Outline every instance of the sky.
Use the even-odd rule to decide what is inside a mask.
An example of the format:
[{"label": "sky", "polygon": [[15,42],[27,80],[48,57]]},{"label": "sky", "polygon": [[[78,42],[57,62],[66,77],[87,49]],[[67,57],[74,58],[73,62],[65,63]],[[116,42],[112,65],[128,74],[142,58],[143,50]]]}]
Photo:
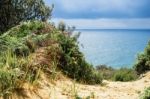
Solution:
[{"label": "sky", "polygon": [[111,29],[115,28],[119,29],[123,28],[140,29],[150,29],[150,0],[44,0],[47,6],[48,5],[54,4],[54,9],[52,15],[52,20],[57,24],[58,22],[63,20],[66,24],[71,25],[73,25],[80,29],[81,28],[86,28],[102,29],[107,29],[107,28]]}]

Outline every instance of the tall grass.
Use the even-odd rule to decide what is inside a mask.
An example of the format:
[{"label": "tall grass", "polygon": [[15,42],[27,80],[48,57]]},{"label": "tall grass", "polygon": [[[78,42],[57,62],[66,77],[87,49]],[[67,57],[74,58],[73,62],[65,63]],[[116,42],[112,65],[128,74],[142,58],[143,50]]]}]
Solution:
[{"label": "tall grass", "polygon": [[12,93],[18,89],[23,88],[24,83],[31,83],[33,84],[38,78],[40,74],[40,70],[42,69],[38,68],[37,70],[32,67],[32,69],[29,65],[29,59],[24,57],[21,58],[16,56],[11,50],[9,50],[5,52],[1,57],[0,64],[1,62],[0,69],[0,96],[4,97],[8,96],[9,97]]},{"label": "tall grass", "polygon": [[19,83],[19,79],[21,75],[21,72],[19,67],[17,63],[18,63],[18,60],[17,60],[15,55],[12,53],[11,52],[9,49],[8,51],[5,51],[7,52],[2,55],[4,56],[1,56],[1,59],[0,64],[1,62],[0,71],[0,95],[3,96],[10,94],[11,94],[12,91],[16,88],[20,87],[21,84]]}]

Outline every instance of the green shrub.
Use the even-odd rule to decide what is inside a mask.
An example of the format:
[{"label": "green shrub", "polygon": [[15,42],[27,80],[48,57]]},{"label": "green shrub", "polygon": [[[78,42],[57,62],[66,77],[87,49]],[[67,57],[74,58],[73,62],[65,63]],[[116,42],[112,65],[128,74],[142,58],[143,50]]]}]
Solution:
[{"label": "green shrub", "polygon": [[111,80],[112,79],[114,74],[116,71],[114,68],[106,66],[107,65],[98,65],[100,66],[96,66],[96,70],[100,73],[103,79]]},{"label": "green shrub", "polygon": [[60,66],[63,70],[65,74],[66,74],[72,78],[76,79],[77,81],[81,81],[89,84],[100,83],[101,83],[102,79],[100,75],[96,73],[95,74],[96,70],[95,70],[92,65],[88,64],[85,60],[84,56],[79,50],[77,39],[76,37],[72,37],[61,34],[58,36],[58,40],[60,44],[60,45],[62,48],[62,56],[60,60]]},{"label": "green shrub", "polygon": [[136,65],[135,63],[134,67],[138,74],[144,73],[145,72],[149,70],[150,70],[150,41],[145,49],[144,53],[138,55]]},{"label": "green shrub", "polygon": [[131,81],[136,80],[138,76],[137,75],[135,71],[131,69],[124,68],[120,68],[122,69],[117,70],[114,75],[113,78],[115,81]]},{"label": "green shrub", "polygon": [[148,88],[144,90],[144,92],[140,95],[140,99],[150,99],[150,87],[148,87]]}]

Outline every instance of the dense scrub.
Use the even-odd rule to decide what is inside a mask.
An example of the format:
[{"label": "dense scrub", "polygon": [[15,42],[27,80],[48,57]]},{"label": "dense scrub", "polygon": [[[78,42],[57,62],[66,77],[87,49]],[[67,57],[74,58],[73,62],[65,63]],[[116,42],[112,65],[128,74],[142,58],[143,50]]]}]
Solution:
[{"label": "dense scrub", "polygon": [[138,77],[137,73],[132,69],[122,68],[118,70],[114,73],[113,80],[118,81],[124,81],[124,82],[128,81],[132,81],[137,79]]},{"label": "dense scrub", "polygon": [[122,81],[123,82],[136,80],[138,77],[138,76],[135,70],[133,69],[125,68],[115,69],[111,67],[109,67],[105,65],[100,65],[96,67],[96,68],[100,74],[101,74],[103,79],[111,80],[116,81]]},{"label": "dense scrub", "polygon": [[[59,69],[60,70],[65,74],[74,79],[81,82],[91,84],[97,84],[101,83],[102,79],[98,72],[89,64],[85,61],[85,59],[83,55],[79,50],[77,39],[78,35],[72,36],[66,31],[64,32],[60,31],[53,26],[51,24],[38,21],[28,21],[30,22],[25,22],[11,29],[2,35],[0,37],[0,70],[0,95],[2,96],[6,96],[12,92],[17,89],[22,88],[24,82],[25,83],[34,83],[40,76],[41,72],[43,72],[49,75],[52,75],[54,71]],[[38,52],[36,51],[43,48],[44,52],[38,57],[40,60],[40,57],[44,57],[43,60],[34,61],[32,61],[37,59],[33,59],[32,55]]]},{"label": "dense scrub", "polygon": [[138,73],[139,74],[143,73],[149,70],[150,70],[150,42],[149,42],[143,53],[139,54],[137,58],[137,61],[134,67],[135,69]]}]

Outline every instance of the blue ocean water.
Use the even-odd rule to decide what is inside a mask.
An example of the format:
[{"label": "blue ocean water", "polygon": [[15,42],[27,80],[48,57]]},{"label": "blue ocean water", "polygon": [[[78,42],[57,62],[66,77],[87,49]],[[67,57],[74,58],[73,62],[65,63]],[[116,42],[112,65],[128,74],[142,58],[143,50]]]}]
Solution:
[{"label": "blue ocean water", "polygon": [[80,49],[84,54],[87,61],[95,66],[102,64],[104,64],[115,68],[126,67],[133,67],[131,66],[135,63],[137,54],[143,51],[147,44],[150,39],[150,30],[78,30],[81,31],[81,34],[78,40],[79,42]]}]

